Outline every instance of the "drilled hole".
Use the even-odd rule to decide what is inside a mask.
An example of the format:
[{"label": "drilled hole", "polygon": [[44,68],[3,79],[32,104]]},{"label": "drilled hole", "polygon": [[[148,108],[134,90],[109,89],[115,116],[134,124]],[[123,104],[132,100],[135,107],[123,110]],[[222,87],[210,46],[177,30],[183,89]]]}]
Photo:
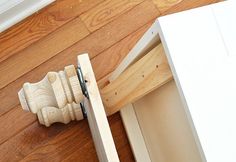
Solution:
[{"label": "drilled hole", "polygon": [[157,68],[160,66],[156,65],[156,69]]},{"label": "drilled hole", "polygon": [[115,95],[117,95],[117,92],[115,92]]}]

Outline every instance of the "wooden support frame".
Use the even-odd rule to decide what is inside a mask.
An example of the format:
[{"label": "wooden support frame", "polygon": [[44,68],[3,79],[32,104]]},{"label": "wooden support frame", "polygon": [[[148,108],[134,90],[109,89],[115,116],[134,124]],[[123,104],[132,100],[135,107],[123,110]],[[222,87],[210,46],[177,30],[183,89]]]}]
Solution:
[{"label": "wooden support frame", "polygon": [[122,74],[101,90],[101,95],[103,99],[103,102],[106,108],[107,115],[110,115],[118,111],[122,107],[137,100],[155,89],[161,86],[172,79],[172,74],[169,67],[164,51],[162,44],[159,44],[150,51],[127,69]]},{"label": "wooden support frame", "polygon": [[92,68],[88,55],[89,54],[78,55],[78,64],[80,67],[82,71],[85,81],[86,79],[86,83],[89,99],[87,98],[86,97],[84,103],[86,111],[88,112],[87,115],[90,127],[93,137],[95,143],[95,147],[100,161],[103,162],[118,162],[119,160],[118,156],[112,136],[106,116],[102,101],[100,95]]}]

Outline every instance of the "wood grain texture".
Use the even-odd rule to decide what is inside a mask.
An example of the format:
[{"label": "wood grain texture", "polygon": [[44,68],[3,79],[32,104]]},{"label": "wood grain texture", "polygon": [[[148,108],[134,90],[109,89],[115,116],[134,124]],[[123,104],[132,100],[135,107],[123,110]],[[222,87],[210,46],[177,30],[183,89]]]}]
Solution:
[{"label": "wood grain texture", "polygon": [[115,0],[117,1],[112,0],[108,0],[101,3],[92,9],[86,12],[80,16],[82,21],[86,24],[87,27],[91,32],[96,30],[115,19],[117,17],[129,10],[143,1],[145,0]]},{"label": "wood grain texture", "polygon": [[[89,57],[92,58],[99,54],[113,45],[117,42],[121,40],[131,33],[137,30],[144,25],[159,16],[160,14],[153,3],[148,0],[147,0],[136,6],[127,12],[126,12],[120,16],[116,19],[104,26],[100,28],[95,32],[92,33],[84,39],[75,44],[69,49],[63,51],[69,54],[75,56],[79,53],[87,53],[91,56]],[[135,19],[138,17],[140,18],[135,21],[129,21]]]},{"label": "wood grain texture", "polygon": [[[1,151],[0,161],[18,161],[23,159],[23,161],[61,161],[65,158],[65,161],[72,160],[78,161],[78,159],[82,159],[86,161],[98,161],[95,150],[88,124],[86,120],[78,122],[73,122],[67,125],[63,125],[58,123],[48,128],[41,126],[36,122],[35,122],[15,136],[8,141],[0,145],[0,153]],[[112,131],[116,146],[118,150],[121,161],[126,161],[123,159],[128,159],[128,161],[133,161],[132,153],[129,147],[127,147],[128,143],[122,123],[118,113],[109,118],[109,122]]]},{"label": "wood grain texture", "polygon": [[6,59],[22,50],[52,32],[65,24],[81,14],[86,11],[100,3],[103,0],[88,0],[84,1],[72,0],[61,0],[55,2],[49,6],[35,14],[31,16],[22,22],[6,31],[0,34],[0,62]]},{"label": "wood grain texture", "polygon": [[218,2],[222,1],[220,0],[182,0],[182,1],[173,6],[172,6],[168,9],[165,10],[162,14],[162,15],[166,15],[182,11],[194,8],[203,6]]},{"label": "wood grain texture", "polygon": [[[15,65],[19,60],[13,58],[20,53],[35,46],[34,49],[41,50],[36,44],[46,41],[48,36],[56,32],[55,37],[63,38],[64,36],[60,34],[63,28],[82,13],[98,5],[102,1],[88,0],[84,1],[72,0],[61,0],[27,19],[5,32],[0,34],[0,54],[8,55],[12,57],[5,57],[0,65],[3,68],[0,74],[5,74],[10,73],[10,78],[4,75],[4,85],[0,90],[0,121],[2,121],[0,129],[0,161],[26,161],[30,160],[39,161],[98,161],[89,129],[88,124],[85,120],[80,122],[73,122],[67,125],[61,124],[55,124],[48,128],[39,125],[36,121],[35,115],[25,113],[21,110],[17,96],[18,91],[25,81],[36,82],[41,79],[49,71],[57,71],[62,69],[65,65],[76,64],[76,56],[80,53],[89,52],[91,58],[96,77],[99,82],[99,87],[106,85],[109,74],[117,65],[120,61],[128,52],[146,29],[151,21],[161,15],[152,1],[147,0],[124,11],[120,12],[112,12],[120,15],[107,15],[105,23],[95,31],[91,33],[81,40],[74,42],[62,49],[58,42],[53,42],[53,45],[60,49],[57,53],[46,52],[41,56],[31,57],[31,54],[35,56],[34,51],[30,51],[29,57],[34,59],[25,61],[25,55],[17,68]],[[119,114],[109,117],[109,122],[118,152],[121,161],[134,161],[129,144]],[[166,14],[193,7],[201,3],[196,1],[191,0],[191,2],[186,1],[171,7],[163,14]],[[35,68],[24,69],[25,73],[18,74],[18,68],[31,66]],[[200,0],[202,5],[212,3],[214,0]],[[6,69],[10,66],[4,61],[10,61],[16,68]],[[38,58],[45,60],[40,63],[36,62],[37,66],[33,65]],[[82,21],[81,26],[77,26],[77,30],[85,27]],[[113,59],[111,63],[106,57]],[[44,22],[46,18],[49,22]],[[1,76],[0,82],[3,84]],[[13,116],[16,121],[12,121]],[[4,71],[3,64],[6,66]],[[104,64],[98,67],[100,63]],[[11,77],[15,75],[19,77]],[[2,47],[1,45],[6,42]]]},{"label": "wood grain texture", "polygon": [[31,114],[32,113],[22,111],[21,107],[22,106],[18,105],[11,110],[13,111],[10,111],[0,118],[0,135],[1,133],[0,140],[0,144],[4,143],[4,142],[10,138],[15,135],[20,131],[31,124],[32,122],[36,121],[36,116]]},{"label": "wood grain texture", "polygon": [[153,0],[154,3],[157,7],[161,13],[162,13],[167,10],[173,6],[174,6],[184,0]]},{"label": "wood grain texture", "polygon": [[111,134],[111,132],[107,119],[106,113],[103,104],[96,81],[92,66],[90,62],[90,60],[88,54],[82,54],[77,57],[78,61],[78,65],[81,69],[83,76],[84,80],[86,80],[86,89],[88,93],[88,98],[84,98],[84,106],[86,110],[87,114],[87,117],[90,128],[94,142],[94,143],[99,160],[100,161],[109,162],[113,161],[115,162],[119,162],[117,151],[114,144],[113,138]]},{"label": "wood grain texture", "polygon": [[[145,32],[151,25],[154,22],[151,20],[152,21],[146,24],[142,27],[136,31],[126,37],[120,41],[101,53],[95,57],[91,60],[92,66],[95,67],[94,70],[97,80],[99,80],[106,76],[108,74],[115,70],[116,66],[123,60],[126,55],[133,47],[142,36]],[[109,62],[107,61],[108,59],[109,61]],[[103,58],[105,57],[106,59]]]},{"label": "wood grain texture", "polygon": [[[107,55],[103,57],[103,53],[109,53],[110,57],[117,58],[116,54],[113,50],[124,52],[122,57],[126,55],[125,51],[130,50],[131,46],[123,46],[124,44],[129,45],[132,41],[126,38],[123,42],[119,42],[126,37],[154,19],[158,16],[158,12],[152,3],[148,2],[144,2],[137,6],[122,16],[113,21],[97,31],[93,33],[88,35],[87,37],[76,43],[72,46],[61,52],[55,56],[49,59],[45,62],[23,75],[0,90],[0,98],[1,96],[0,104],[2,105],[0,108],[0,115],[5,113],[18,104],[17,92],[25,81],[32,82],[36,82],[39,80],[41,80],[48,71],[58,71],[62,69],[67,65],[72,64],[76,65],[76,56],[80,53],[88,52],[91,59],[97,55],[101,55],[101,57],[97,58],[96,61],[91,60],[95,71],[96,78],[100,80],[103,76],[107,74],[105,71],[108,70],[108,72],[112,71],[116,65],[111,65],[109,60],[103,58],[108,56]],[[95,66],[99,65],[102,61],[106,66],[107,64],[106,69],[100,68],[97,71]],[[139,21],[135,22],[131,22],[130,19],[133,19],[139,15],[140,17]],[[108,51],[111,46],[114,47],[109,51]],[[115,59],[113,63],[118,63]],[[15,73],[15,70],[10,72]],[[113,66],[112,69],[108,67]],[[137,41],[138,37],[134,40]],[[147,26],[146,28],[142,30],[146,30]]]},{"label": "wood grain texture", "polygon": [[[11,57],[11,59],[4,60],[0,65],[0,75],[2,76],[0,82],[0,89],[2,88],[19,77],[31,70],[52,57],[69,47],[89,34],[89,32],[85,26],[83,24],[79,18],[77,18],[72,21],[68,23],[61,28],[51,33],[42,40],[39,41],[28,48]],[[4,75],[4,73],[6,73],[9,75]],[[24,62],[27,61],[27,63]]]},{"label": "wood grain texture", "polygon": [[126,70],[117,78],[105,87],[100,91],[103,101],[107,115],[113,114],[121,109],[124,106],[135,101],[140,98],[147,94],[156,88],[157,88],[166,83],[172,79],[172,74],[167,61],[162,44],[160,44],[154,48],[139,60],[133,64]]},{"label": "wood grain texture", "polygon": [[[126,162],[133,162],[134,160],[132,156],[130,156],[132,153],[130,148],[126,146],[130,143],[129,142],[125,135],[125,131],[120,118],[120,115],[116,114],[108,118],[109,124],[110,122],[112,134],[115,142],[116,148],[117,148],[120,160]],[[79,149],[74,152],[69,156],[62,161],[78,161],[78,159],[82,159],[80,157],[80,155],[84,154],[84,161],[98,161],[96,160],[98,159],[94,158],[95,150],[94,148],[91,148],[92,144],[88,144],[87,146],[86,144],[86,150],[89,150],[89,152],[91,152],[94,154],[89,153],[89,154],[85,152],[85,150]],[[92,157],[90,156],[93,155]]]}]

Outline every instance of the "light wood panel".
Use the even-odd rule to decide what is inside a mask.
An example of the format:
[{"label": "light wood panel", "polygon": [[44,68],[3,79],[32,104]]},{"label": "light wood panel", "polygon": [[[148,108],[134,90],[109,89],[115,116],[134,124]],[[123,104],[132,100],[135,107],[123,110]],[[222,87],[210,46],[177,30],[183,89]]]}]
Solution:
[{"label": "light wood panel", "polygon": [[75,18],[82,13],[99,4],[103,0],[88,0],[84,1],[72,0],[61,0],[55,2],[44,9],[33,15],[17,25],[2,33],[0,33],[0,62],[6,59],[15,54],[39,40],[65,24]]},{"label": "light wood panel", "polygon": [[192,132],[189,119],[188,118],[181,100],[176,86],[174,81],[171,81],[147,95],[133,104],[135,109],[139,124],[149,152],[152,161],[169,162],[177,161],[186,162],[198,162],[202,161],[201,156],[196,143],[195,142],[195,138]]},{"label": "light wood panel", "polygon": [[87,98],[84,99],[84,106],[87,112],[87,116],[90,128],[93,138],[99,161],[110,162],[110,161],[119,162],[119,159],[117,153],[111,133],[107,119],[105,111],[99,91],[95,78],[88,54],[78,55],[78,66],[80,67],[83,74],[84,80],[86,80],[86,89],[88,94]]},{"label": "light wood panel", "polygon": [[137,5],[144,1],[145,0],[131,0],[133,1],[127,0],[115,0],[117,1],[112,0],[108,0],[101,3],[92,9],[86,12],[80,16],[82,21],[86,24],[87,28],[91,31],[94,31],[98,29],[104,25],[110,22],[114,19],[132,8]]}]

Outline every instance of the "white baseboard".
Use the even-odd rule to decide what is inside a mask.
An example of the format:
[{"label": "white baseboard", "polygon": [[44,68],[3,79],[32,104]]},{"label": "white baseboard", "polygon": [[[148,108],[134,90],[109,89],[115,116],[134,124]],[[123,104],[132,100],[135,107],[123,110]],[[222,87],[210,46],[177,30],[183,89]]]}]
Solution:
[{"label": "white baseboard", "polygon": [[5,0],[4,2],[4,0],[0,2],[0,32],[1,32],[7,29],[25,18],[36,12],[54,1],[56,0]]}]

